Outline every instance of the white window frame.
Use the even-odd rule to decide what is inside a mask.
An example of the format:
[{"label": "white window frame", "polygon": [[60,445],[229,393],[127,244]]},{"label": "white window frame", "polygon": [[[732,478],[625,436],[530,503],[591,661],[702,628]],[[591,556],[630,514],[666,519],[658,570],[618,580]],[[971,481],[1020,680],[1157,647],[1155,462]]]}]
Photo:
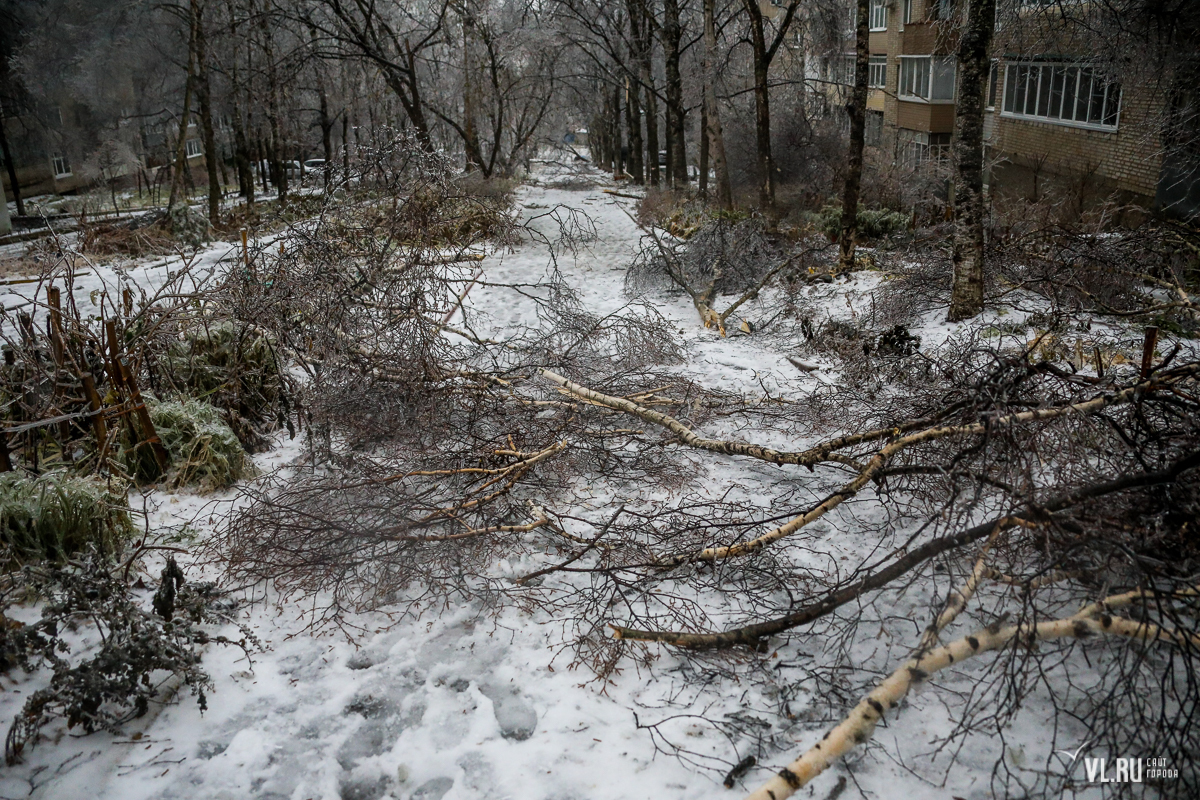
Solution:
[{"label": "white window frame", "polygon": [[997,101],[1001,101],[1003,90],[1003,80],[1004,72],[1002,62],[998,59],[991,59],[985,97],[985,109],[993,111],[996,109]]},{"label": "white window frame", "polygon": [[[950,133],[934,133],[919,131],[905,130],[902,140],[902,160],[909,168],[919,168],[926,165],[933,164],[940,166],[945,166],[950,164],[952,157],[952,138]],[[936,143],[932,141],[935,137],[938,141]]]},{"label": "white window frame", "polygon": [[52,156],[52,169],[55,174],[55,178],[61,178],[68,177],[72,175],[69,158],[64,154],[57,154]]},{"label": "white window frame", "polygon": [[[1004,64],[1003,94],[1000,100],[1002,117],[1031,120],[1051,124],[1109,132],[1119,130],[1123,91],[1119,81],[1107,79],[1098,69],[1086,63],[1059,61],[1009,61]],[[1088,99],[1081,108],[1079,94],[1086,79]],[[1100,88],[1098,121],[1091,118],[1097,99],[1096,88]],[[1069,99],[1071,107],[1069,117],[1063,117]],[[1043,86],[1045,79],[1049,79],[1049,85]],[[1061,75],[1062,83],[1057,82]],[[1073,77],[1074,85],[1069,84]]]},{"label": "white window frame", "polygon": [[903,24],[909,24],[913,22],[913,18],[914,0],[903,0]]},{"label": "white window frame", "polygon": [[954,11],[953,0],[928,0],[927,5],[927,15],[930,20],[937,21],[947,21],[953,19],[954,15]]},{"label": "white window frame", "polygon": [[197,158],[203,155],[203,150],[200,141],[197,139],[192,138],[186,140],[185,145],[187,158]]},{"label": "white window frame", "polygon": [[825,75],[825,80],[834,85],[853,86],[855,81],[857,64],[856,53],[845,53],[839,56],[831,56],[823,59]]},{"label": "white window frame", "polygon": [[888,14],[888,7],[890,0],[871,0],[869,11],[869,30],[875,32],[887,30]]},{"label": "white window frame", "polygon": [[886,88],[887,72],[887,55],[870,55],[868,66],[868,87],[881,89]]},{"label": "white window frame", "polygon": [[866,144],[877,147],[882,145],[883,131],[883,111],[867,110],[865,111],[864,124],[864,137]]},{"label": "white window frame", "polygon": [[[954,56],[921,55],[923,56],[900,56],[900,65],[897,95],[900,100],[933,104],[951,104],[955,103],[957,65]],[[945,63],[950,62],[951,72],[951,87],[950,97],[932,98],[935,75],[944,74]],[[911,70],[917,70],[916,64],[920,61],[925,61],[924,75],[912,75]],[[941,67],[941,73],[935,66]]]}]

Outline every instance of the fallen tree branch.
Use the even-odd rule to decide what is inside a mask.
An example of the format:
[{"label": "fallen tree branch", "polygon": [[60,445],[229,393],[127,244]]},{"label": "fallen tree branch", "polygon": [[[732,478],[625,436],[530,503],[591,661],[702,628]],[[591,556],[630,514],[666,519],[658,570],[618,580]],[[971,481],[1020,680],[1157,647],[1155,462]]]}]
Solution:
[{"label": "fallen tree branch", "polygon": [[998,525],[984,544],[969,577],[962,588],[952,589],[943,610],[924,632],[918,648],[918,654],[922,654],[932,649],[938,642],[939,635],[963,611],[984,578],[988,576],[989,570],[986,565],[986,558],[1002,529]]},{"label": "fallen tree branch", "polygon": [[[1105,394],[1077,403],[1022,412],[966,425],[929,428],[894,440],[881,449],[865,466],[861,473],[806,513],[754,539],[728,546],[707,548],[693,555],[681,555],[664,562],[664,566],[674,566],[692,561],[713,561],[750,554],[801,529],[853,497],[900,451],[912,445],[953,437],[981,434],[989,430],[1022,423],[1049,420],[1075,414],[1092,414],[1112,406],[1129,402],[1156,387],[1154,380],[1147,380],[1112,394]],[[1200,365],[1192,364],[1175,371],[1173,377],[1190,376],[1200,369]]]},{"label": "fallen tree branch", "polygon": [[515,584],[522,585],[533,579],[563,568],[577,561],[593,549],[608,532],[617,519],[626,510],[623,503],[604,525],[593,539],[589,541],[584,549],[560,564],[551,567],[547,567],[527,574],[515,580]]},{"label": "fallen tree branch", "polygon": [[910,659],[863,699],[847,717],[818,743],[748,796],[745,800],[783,800],[808,783],[856,745],[868,740],[887,709],[896,708],[913,686],[946,667],[986,652],[998,650],[1015,640],[1031,643],[1071,637],[1081,639],[1100,634],[1107,634],[1149,643],[1162,642],[1195,647],[1200,646],[1200,634],[1165,628],[1155,624],[1111,616],[1100,609],[1128,601],[1128,596],[1117,596],[1089,606],[1071,617],[1038,623],[1026,623],[1000,628],[988,628]]},{"label": "fallen tree branch", "polygon": [[726,455],[742,455],[781,465],[788,464],[810,466],[826,461],[831,452],[858,444],[879,440],[929,424],[933,420],[925,419],[907,422],[895,427],[883,428],[836,438],[808,450],[795,452],[781,451],[755,444],[707,438],[698,435],[685,425],[669,415],[653,410],[624,397],[608,395],[578,384],[544,367],[538,371],[541,376],[563,388],[569,393],[598,405],[622,411],[664,428],[675,434],[682,443],[695,448]]},{"label": "fallen tree branch", "polygon": [[696,633],[641,630],[611,625],[615,638],[642,641],[655,641],[686,648],[723,648],[741,645],[755,647],[764,638],[814,621],[869,592],[878,590],[935,556],[978,540],[995,532],[1048,519],[1049,515],[1086,501],[1124,490],[1173,482],[1186,471],[1200,466],[1200,452],[1195,452],[1175,462],[1163,470],[1123,477],[1085,487],[1030,506],[1023,510],[951,535],[932,540],[906,553],[887,566],[870,573],[854,582],[831,591],[820,599],[782,617],[718,633]]},{"label": "fallen tree branch", "polygon": [[379,537],[389,541],[438,542],[461,540],[499,532],[512,532],[519,533],[530,532],[550,523],[549,518],[543,517],[529,524],[521,525],[503,525],[474,529],[454,534],[428,535],[393,535]]}]

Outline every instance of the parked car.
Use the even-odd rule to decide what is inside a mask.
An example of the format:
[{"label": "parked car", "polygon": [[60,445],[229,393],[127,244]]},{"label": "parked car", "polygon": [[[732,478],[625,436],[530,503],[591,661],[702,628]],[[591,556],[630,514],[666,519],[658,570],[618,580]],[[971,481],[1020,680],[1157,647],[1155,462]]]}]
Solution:
[{"label": "parked car", "polygon": [[[303,171],[299,161],[292,160],[290,161],[282,161],[281,165],[286,174],[289,179],[298,179]],[[270,162],[266,160],[261,161],[261,168],[265,173],[270,174]]]},{"label": "parked car", "polygon": [[319,158],[312,159],[309,159],[303,162],[305,170],[319,170],[323,169],[326,163],[325,159]]}]

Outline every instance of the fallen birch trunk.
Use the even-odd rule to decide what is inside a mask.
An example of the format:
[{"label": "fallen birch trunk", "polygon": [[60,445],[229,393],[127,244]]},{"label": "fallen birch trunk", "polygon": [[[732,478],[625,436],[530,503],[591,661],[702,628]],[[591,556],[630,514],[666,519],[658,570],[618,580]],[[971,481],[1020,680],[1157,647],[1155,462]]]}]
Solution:
[{"label": "fallen birch trunk", "polygon": [[946,667],[986,652],[999,650],[1015,640],[1029,643],[1072,637],[1082,639],[1093,635],[1106,634],[1147,642],[1165,642],[1181,645],[1200,646],[1200,634],[1163,628],[1155,624],[1135,621],[1110,615],[1108,610],[1147,596],[1142,591],[1109,598],[1087,607],[1072,617],[1037,623],[982,630],[909,660],[862,700],[849,715],[817,744],[749,795],[745,800],[783,800],[807,784],[854,747],[867,741],[886,711],[896,708],[913,686]]}]

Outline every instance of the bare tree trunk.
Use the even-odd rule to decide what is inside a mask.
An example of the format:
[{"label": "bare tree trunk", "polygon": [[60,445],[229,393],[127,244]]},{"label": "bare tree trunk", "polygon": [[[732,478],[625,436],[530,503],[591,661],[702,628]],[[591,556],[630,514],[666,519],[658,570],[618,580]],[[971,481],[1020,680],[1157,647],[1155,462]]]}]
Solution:
[{"label": "bare tree trunk", "polygon": [[[234,132],[234,158],[238,177],[239,191],[248,205],[254,204],[255,186],[250,147],[244,126],[241,98],[242,88],[239,76],[237,53],[236,47],[230,62],[231,97],[232,107],[232,121]],[[236,37],[237,33],[236,17],[233,12],[232,4],[227,3],[229,10],[230,34]]]},{"label": "bare tree trunk", "polygon": [[[708,143],[709,154],[715,174],[716,188],[716,203],[723,210],[732,210],[732,194],[719,108],[715,88],[715,65],[717,50],[715,26],[715,0],[704,0],[704,34],[705,44],[703,69],[705,112],[704,141]],[[706,179],[705,171],[702,166],[702,180]]]},{"label": "bare tree trunk", "polygon": [[844,270],[853,269],[857,231],[857,213],[863,164],[869,54],[869,0],[857,0],[855,77],[850,99],[846,106],[850,122],[850,140],[843,197],[839,257],[839,269]]},{"label": "bare tree trunk", "polygon": [[643,144],[641,132],[641,112],[637,85],[630,75],[626,77],[626,122],[628,133],[628,171],[634,184],[644,184]]},{"label": "bare tree trunk", "polygon": [[348,98],[353,97],[346,74],[344,62],[341,74],[342,94],[344,104],[342,110],[342,148],[343,178],[348,180],[350,172],[350,132],[352,125],[353,106],[349,104]]},{"label": "bare tree trunk", "polygon": [[698,188],[700,197],[707,200],[708,194],[709,148],[709,140],[706,133],[708,126],[708,104],[706,98],[702,98],[701,109],[701,132],[699,146],[699,165]]},{"label": "bare tree trunk", "polygon": [[619,86],[613,88],[610,124],[613,158],[612,170],[614,180],[622,176],[624,167],[622,141],[621,126],[621,90]]},{"label": "bare tree trunk", "polygon": [[661,181],[659,159],[658,110],[652,66],[653,21],[649,16],[645,0],[632,0],[630,7],[631,17],[635,14],[639,17],[638,59],[640,82],[645,92],[643,109],[646,122],[646,170],[648,183],[657,187]]},{"label": "bare tree trunk", "polygon": [[626,0],[626,11],[629,19],[630,35],[626,82],[628,123],[630,132],[630,169],[635,183],[642,184],[646,182],[649,164],[645,160],[645,144],[642,134],[642,107],[640,95],[641,89],[640,81],[644,78],[643,59],[645,45],[642,29],[647,22],[641,0]]},{"label": "bare tree trunk", "polygon": [[319,67],[317,73],[317,81],[319,105],[319,122],[322,132],[322,145],[324,162],[322,182],[323,188],[328,189],[333,158],[332,135],[332,130],[335,120],[330,118],[327,93],[324,86],[324,82],[320,74]]},{"label": "bare tree trunk", "polygon": [[[18,215],[25,216],[24,204],[20,191],[15,168],[15,163],[7,139],[3,123],[3,114],[0,114],[0,154],[3,158],[10,181],[11,190],[16,204]],[[0,59],[0,73],[7,74],[9,67],[6,59]]]},{"label": "bare tree trunk", "polygon": [[649,164],[648,173],[648,180],[650,184],[656,187],[660,185],[661,177],[659,159],[659,148],[657,98],[655,97],[653,83],[648,83],[645,88],[645,96],[646,106],[645,110],[646,126],[646,151]]},{"label": "bare tree trunk", "polygon": [[753,57],[755,108],[756,114],[756,148],[760,206],[765,212],[774,209],[775,184],[771,145],[769,95],[769,69],[770,59],[765,38],[764,21],[758,0],[742,0],[750,19],[751,42]]},{"label": "bare tree trunk", "polygon": [[[7,205],[7,200],[2,181],[0,184],[0,237],[11,233],[13,228]],[[0,438],[0,444],[4,444],[5,440]],[[10,471],[11,467],[1,470],[4,471]],[[8,434],[0,434],[1,438]],[[7,451],[4,451],[4,455],[7,456]],[[0,460],[0,464],[4,463]]]},{"label": "bare tree trunk", "polygon": [[261,129],[258,129],[255,147],[255,163],[259,180],[262,186],[262,191],[264,195],[269,192],[268,177],[266,166],[267,156],[267,149],[263,142]]},{"label": "bare tree trunk", "polygon": [[680,68],[682,28],[680,22],[679,0],[664,0],[664,25],[662,31],[666,78],[666,122],[668,130],[668,178],[672,186],[679,188],[686,187],[688,180],[686,159],[685,115]]},{"label": "bare tree trunk", "polygon": [[349,115],[347,109],[343,109],[342,116],[342,148],[343,170],[348,177],[350,167],[349,158]]},{"label": "bare tree trunk", "polygon": [[189,17],[189,37],[187,71],[184,90],[183,108],[179,124],[167,211],[169,216],[177,201],[180,191],[184,186],[185,173],[187,169],[186,143],[193,86],[193,68],[195,57],[196,35],[196,22],[193,15]]},{"label": "bare tree trunk", "polygon": [[984,286],[983,128],[986,90],[990,72],[990,50],[994,27],[996,0],[970,0],[967,11],[968,19],[958,50],[958,104],[956,109],[954,154],[956,171],[954,196],[953,283],[948,317],[951,322],[974,317],[983,310]]},{"label": "bare tree trunk", "polygon": [[[333,160],[332,129],[336,120],[330,117],[329,112],[328,94],[326,89],[321,60],[314,63],[314,72],[318,97],[318,120],[322,134],[322,149],[324,161],[322,171],[322,186],[324,190],[328,190]],[[310,35],[316,46],[316,33],[314,29]]]},{"label": "bare tree trunk", "polygon": [[755,88],[756,132],[756,144],[759,178],[760,207],[768,211],[774,208],[775,189],[774,168],[771,151],[770,116],[767,65],[756,55],[754,72]]},{"label": "bare tree trunk", "polygon": [[419,143],[432,153],[433,147],[428,122],[425,116],[417,76],[416,52],[406,40],[403,56],[406,65],[401,71],[391,70],[385,73],[389,84],[400,100],[412,124]]},{"label": "bare tree trunk", "polygon": [[477,125],[476,93],[474,78],[477,71],[472,54],[472,44],[474,21],[464,10],[461,15],[463,38],[463,77],[464,81],[463,96],[463,132],[466,171],[470,172],[482,168],[482,162]]},{"label": "bare tree trunk", "polygon": [[208,183],[208,213],[210,224],[216,226],[220,220],[220,202],[222,195],[222,186],[218,171],[218,161],[220,157],[216,147],[212,117],[210,89],[207,64],[206,41],[203,18],[204,6],[197,0],[191,0],[191,12],[194,18],[196,50],[196,89],[199,108]]},{"label": "bare tree trunk", "polygon": [[19,216],[24,216],[25,212],[23,200],[21,196],[15,166],[7,140],[3,124],[3,115],[0,115],[0,146],[10,181],[10,184]]},{"label": "bare tree trunk", "polygon": [[271,177],[277,188],[279,202],[286,200],[288,188],[287,174],[282,165],[283,145],[279,119],[279,86],[272,44],[272,33],[266,12],[259,15],[268,83],[267,116],[269,129],[268,156],[270,163]]},{"label": "bare tree trunk", "polygon": [[673,167],[674,161],[673,157],[674,147],[674,129],[671,124],[669,108],[664,107],[663,125],[664,133],[664,153],[663,176],[664,183],[669,188],[674,188]]}]

